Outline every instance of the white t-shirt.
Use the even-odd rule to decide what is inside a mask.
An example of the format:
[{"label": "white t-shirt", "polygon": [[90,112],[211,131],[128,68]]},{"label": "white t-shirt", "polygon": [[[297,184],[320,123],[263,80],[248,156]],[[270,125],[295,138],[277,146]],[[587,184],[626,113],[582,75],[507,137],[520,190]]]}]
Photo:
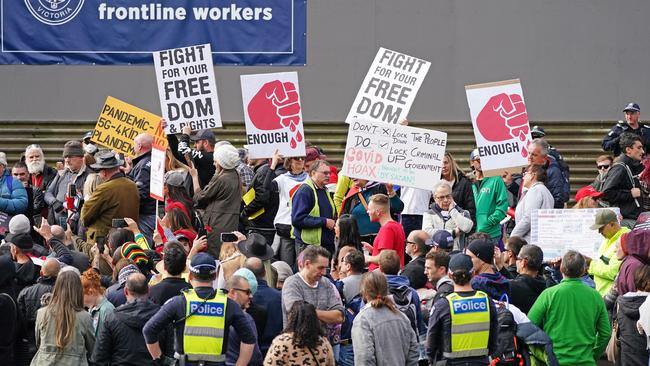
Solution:
[{"label": "white t-shirt", "polygon": [[429,204],[432,194],[431,190],[426,190],[417,188],[407,187],[401,187],[401,193],[400,198],[404,204],[404,208],[401,214],[414,215],[421,215],[429,210]]},{"label": "white t-shirt", "polygon": [[278,224],[291,225],[291,198],[300,186],[305,182],[308,177],[308,173],[303,173],[299,175],[292,175],[289,173],[285,173],[275,178],[274,180],[277,184],[279,193],[279,204],[277,213],[274,220],[274,224]]}]

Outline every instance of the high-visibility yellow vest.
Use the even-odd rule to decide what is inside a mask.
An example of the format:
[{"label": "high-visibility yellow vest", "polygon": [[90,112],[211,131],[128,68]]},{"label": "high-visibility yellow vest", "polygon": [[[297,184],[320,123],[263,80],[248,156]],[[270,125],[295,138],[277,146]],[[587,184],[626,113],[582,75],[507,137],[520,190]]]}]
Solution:
[{"label": "high-visibility yellow vest", "polygon": [[451,316],[451,352],[444,352],[443,356],[449,359],[482,356],[488,355],[488,344],[490,325],[490,313],[489,298],[483,291],[476,291],[475,295],[468,297],[462,297],[456,293],[452,293],[446,297],[449,303]]},{"label": "high-visibility yellow vest", "polygon": [[[307,244],[314,245],[321,245],[322,227],[318,227],[316,228],[303,228],[300,232],[300,236],[302,241]],[[315,217],[320,217],[320,210],[316,188],[312,180],[308,178],[305,182],[305,185],[309,186],[313,192],[315,202],[314,206],[310,212],[308,216]],[[332,209],[333,215],[336,216],[336,209],[333,201],[327,192],[326,194],[327,197]],[[292,228],[292,235],[293,233],[293,226]]]},{"label": "high-visibility yellow vest", "polygon": [[[256,196],[256,192],[255,190],[252,186],[242,197],[243,202],[246,206],[250,204],[255,198]],[[253,220],[261,215],[265,212],[265,208],[261,208],[261,209],[257,211],[247,218],[250,220]]]},{"label": "high-visibility yellow vest", "polygon": [[183,293],[186,300],[186,314],[185,325],[183,333],[183,343],[184,353],[189,361],[225,362],[225,352],[222,356],[223,345],[223,341],[225,330],[225,319],[227,300],[227,296],[218,290],[215,297],[206,301],[198,296],[194,290],[190,289]]}]

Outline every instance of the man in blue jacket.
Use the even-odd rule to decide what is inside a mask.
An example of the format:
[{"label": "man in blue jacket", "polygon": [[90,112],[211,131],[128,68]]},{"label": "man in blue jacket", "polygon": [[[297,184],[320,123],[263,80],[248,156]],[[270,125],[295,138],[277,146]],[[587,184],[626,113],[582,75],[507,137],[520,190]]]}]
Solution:
[{"label": "man in blue jacket", "polygon": [[569,196],[570,190],[568,176],[563,172],[555,158],[549,155],[549,145],[545,140],[539,139],[534,139],[528,147],[528,163],[531,165],[536,165],[544,167],[547,172],[547,177],[546,186],[553,196],[554,200],[554,208],[563,208],[565,203],[569,200]]},{"label": "man in blue jacket", "polygon": [[273,287],[269,287],[266,279],[266,270],[261,259],[256,257],[251,257],[246,259],[244,266],[251,271],[255,275],[258,284],[256,293],[254,294],[252,302],[257,305],[263,307],[267,313],[267,320],[263,332],[259,335],[258,340],[259,346],[263,356],[265,356],[274,338],[281,333],[283,328],[282,311],[282,303],[281,292]]},{"label": "man in blue jacket", "polygon": [[23,184],[12,176],[10,171],[7,167],[6,153],[0,152],[0,211],[12,216],[23,213],[27,210],[28,200],[27,194]]}]

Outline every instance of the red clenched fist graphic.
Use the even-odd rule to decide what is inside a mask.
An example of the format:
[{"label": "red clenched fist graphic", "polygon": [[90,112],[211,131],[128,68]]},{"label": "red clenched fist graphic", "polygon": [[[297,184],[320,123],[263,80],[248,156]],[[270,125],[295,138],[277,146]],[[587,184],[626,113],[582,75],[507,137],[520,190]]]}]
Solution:
[{"label": "red clenched fist graphic", "polygon": [[293,133],[300,121],[300,110],[299,97],[294,84],[290,82],[282,82],[278,80],[274,80],[263,85],[254,97],[249,102],[247,110],[250,118],[255,127],[261,130],[275,130],[289,127]]},{"label": "red clenched fist graphic", "polygon": [[[511,94],[501,93],[490,98],[477,117],[476,123],[479,130],[483,137],[489,141],[497,142],[508,140],[515,138],[519,139],[522,143],[526,141],[529,131],[528,119],[526,109],[522,97],[517,94]],[[526,145],[520,150],[523,157],[527,156]]]}]

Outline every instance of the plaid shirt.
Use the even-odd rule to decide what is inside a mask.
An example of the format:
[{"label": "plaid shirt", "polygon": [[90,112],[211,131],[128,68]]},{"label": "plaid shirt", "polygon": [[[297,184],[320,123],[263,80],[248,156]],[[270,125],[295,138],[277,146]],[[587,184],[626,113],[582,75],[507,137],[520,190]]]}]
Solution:
[{"label": "plaid shirt", "polygon": [[249,191],[248,190],[253,180],[254,174],[253,170],[242,162],[241,162],[237,165],[236,169],[240,176],[245,191]]}]

